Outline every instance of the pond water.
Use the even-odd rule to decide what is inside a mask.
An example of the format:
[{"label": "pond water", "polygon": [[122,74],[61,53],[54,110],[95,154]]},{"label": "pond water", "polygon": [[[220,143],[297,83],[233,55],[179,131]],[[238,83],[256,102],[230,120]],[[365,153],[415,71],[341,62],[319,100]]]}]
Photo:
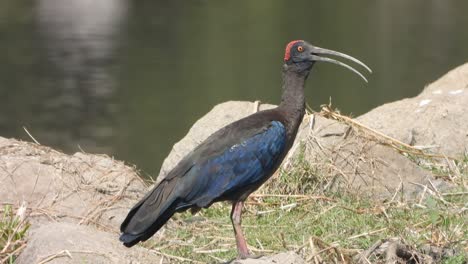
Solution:
[{"label": "pond water", "polygon": [[31,1],[1,0],[0,6],[0,136],[30,140],[23,128],[27,128],[40,143],[58,148],[67,153],[79,151],[107,154],[136,165],[146,175],[157,175],[162,162],[174,143],[184,135],[195,121],[217,104],[229,100],[259,100],[270,103],[278,103],[280,95],[280,72],[285,43],[294,39],[304,39],[318,46],[347,53],[363,61],[374,70],[367,85],[355,75],[343,68],[330,64],[316,64],[307,83],[306,92],[308,104],[315,109],[330,101],[344,113],[358,115],[384,103],[417,95],[424,86],[449,70],[468,61],[468,1],[434,0],[296,1],[246,0],[138,1],[116,0],[41,0]]}]

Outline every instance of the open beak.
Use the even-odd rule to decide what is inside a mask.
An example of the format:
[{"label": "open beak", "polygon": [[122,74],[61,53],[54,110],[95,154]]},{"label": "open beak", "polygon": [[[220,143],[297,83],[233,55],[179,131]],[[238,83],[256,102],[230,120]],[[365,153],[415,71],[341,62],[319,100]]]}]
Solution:
[{"label": "open beak", "polygon": [[329,55],[341,57],[347,59],[356,63],[360,65],[366,69],[369,73],[372,73],[372,70],[366,65],[362,62],[351,56],[335,51],[326,49],[313,46],[312,45],[310,49],[311,51],[311,60],[315,61],[319,61],[330,62],[344,67],[352,71],[361,77],[364,81],[368,82],[367,80],[360,72],[348,65],[339,61],[326,57],[322,57],[318,55]]}]

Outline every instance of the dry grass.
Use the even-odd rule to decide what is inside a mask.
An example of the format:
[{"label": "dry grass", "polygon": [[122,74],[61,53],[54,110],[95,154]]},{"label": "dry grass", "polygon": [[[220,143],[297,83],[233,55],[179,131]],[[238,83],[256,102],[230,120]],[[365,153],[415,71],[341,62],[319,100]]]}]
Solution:
[{"label": "dry grass", "polygon": [[26,245],[26,240],[25,235],[30,226],[27,220],[26,213],[26,208],[24,204],[21,206],[14,212],[12,205],[5,204],[0,210],[2,214],[2,218],[0,220],[0,263],[13,263],[21,251]]}]

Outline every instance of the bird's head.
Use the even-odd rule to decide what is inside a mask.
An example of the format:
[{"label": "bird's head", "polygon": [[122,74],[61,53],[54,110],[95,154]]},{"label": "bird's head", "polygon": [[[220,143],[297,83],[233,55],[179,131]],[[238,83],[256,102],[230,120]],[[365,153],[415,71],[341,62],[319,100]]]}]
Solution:
[{"label": "bird's head", "polygon": [[329,55],[341,57],[352,61],[364,67],[367,71],[372,72],[370,68],[360,61],[348,55],[335,51],[317,47],[310,44],[305,41],[301,40],[296,40],[288,43],[285,52],[284,61],[288,68],[292,68],[293,70],[307,75],[311,69],[315,62],[320,61],[330,62],[344,67],[352,71],[358,75],[367,82],[367,79],[359,72],[355,69],[348,65],[339,61],[326,57],[321,56],[324,55]]}]

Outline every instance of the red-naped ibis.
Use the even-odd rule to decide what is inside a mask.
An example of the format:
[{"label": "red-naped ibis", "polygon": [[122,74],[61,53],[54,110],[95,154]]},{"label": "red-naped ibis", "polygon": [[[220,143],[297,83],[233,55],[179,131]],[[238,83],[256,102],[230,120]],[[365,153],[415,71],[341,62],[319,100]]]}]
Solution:
[{"label": "red-naped ibis", "polygon": [[367,82],[364,76],[351,66],[322,55],[330,55],[345,58],[363,66],[367,71],[372,72],[366,65],[354,58],[342,53],[314,46],[302,40],[296,40],[287,44],[282,68],[283,92],[279,106],[273,109],[258,112],[230,124],[214,133],[187,155],[167,174],[165,178],[148,193],[132,208],[121,225],[121,240],[125,246],[130,247],[141,241],[145,241],[158,231],[175,213],[191,209],[195,211],[221,201],[232,201],[231,218],[234,230],[239,258],[249,258],[249,251],[241,227],[241,217],[243,204],[247,197],[264,183],[279,167],[292,145],[305,112],[304,84],[314,63],[318,61],[330,62],[343,66],[357,74]]}]

